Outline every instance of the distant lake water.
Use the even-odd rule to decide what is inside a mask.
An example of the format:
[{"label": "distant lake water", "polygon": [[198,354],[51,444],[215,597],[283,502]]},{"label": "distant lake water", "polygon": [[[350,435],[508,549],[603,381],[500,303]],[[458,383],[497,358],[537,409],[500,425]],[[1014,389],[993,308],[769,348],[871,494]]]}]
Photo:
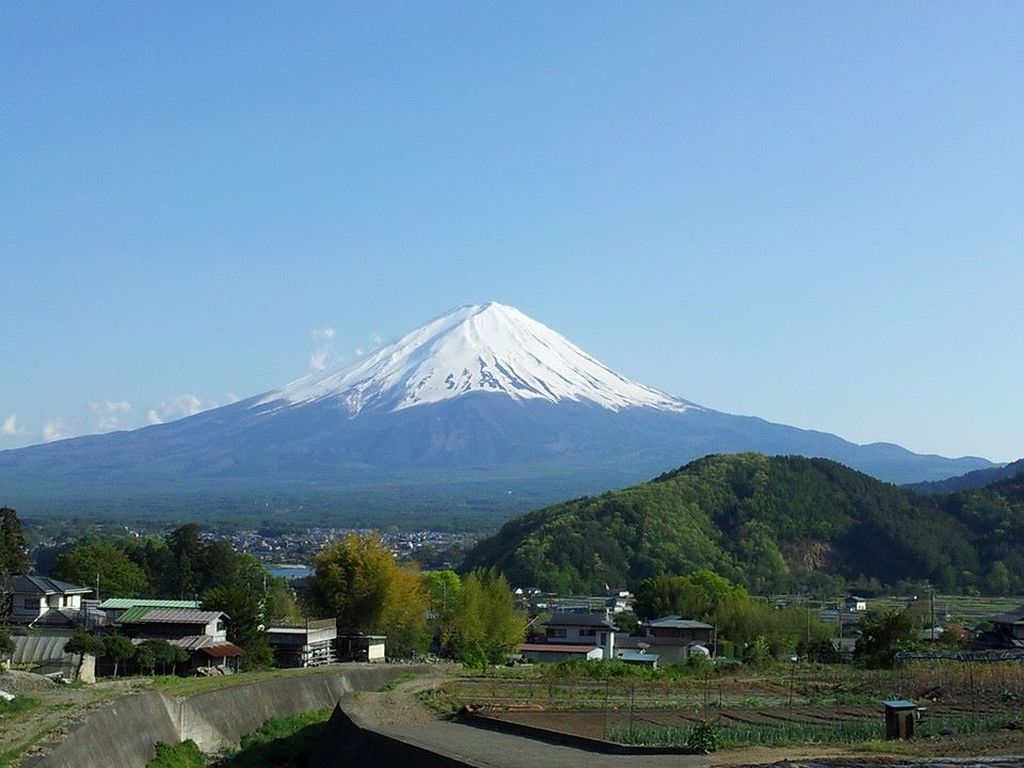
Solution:
[{"label": "distant lake water", "polygon": [[268,572],[275,577],[282,577],[288,579],[293,579],[304,578],[312,575],[314,571],[311,567],[303,565],[272,565],[267,567]]}]

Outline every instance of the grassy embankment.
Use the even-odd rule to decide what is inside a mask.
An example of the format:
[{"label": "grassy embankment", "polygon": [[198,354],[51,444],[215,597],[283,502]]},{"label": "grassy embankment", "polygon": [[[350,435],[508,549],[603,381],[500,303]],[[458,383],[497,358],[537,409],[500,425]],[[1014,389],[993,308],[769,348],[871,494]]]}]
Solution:
[{"label": "grassy embankment", "polygon": [[[227,753],[212,763],[213,768],[298,768],[305,765],[314,748],[323,728],[332,713],[332,707],[320,710],[267,720],[261,728],[243,737],[238,750]],[[149,763],[147,768],[202,768],[205,764],[203,755],[191,740],[174,745],[158,744],[156,758]]]}]

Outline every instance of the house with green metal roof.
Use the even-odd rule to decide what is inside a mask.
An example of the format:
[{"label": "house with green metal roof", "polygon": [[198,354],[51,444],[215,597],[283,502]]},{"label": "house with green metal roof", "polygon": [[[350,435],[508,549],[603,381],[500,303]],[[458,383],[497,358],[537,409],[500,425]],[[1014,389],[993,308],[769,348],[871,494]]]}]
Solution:
[{"label": "house with green metal roof", "polygon": [[148,598],[109,598],[98,605],[97,608],[104,613],[109,621],[117,622],[126,611],[137,607],[174,609],[199,609],[199,602],[194,600],[171,600]]}]

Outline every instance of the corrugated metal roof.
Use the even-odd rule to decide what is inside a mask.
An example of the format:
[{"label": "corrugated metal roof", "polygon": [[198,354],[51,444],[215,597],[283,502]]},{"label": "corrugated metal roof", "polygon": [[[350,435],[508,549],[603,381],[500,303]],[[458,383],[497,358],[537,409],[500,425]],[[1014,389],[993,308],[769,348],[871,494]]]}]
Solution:
[{"label": "corrugated metal roof", "polygon": [[188,608],[152,608],[145,606],[137,606],[128,610],[118,619],[121,624],[148,623],[200,624],[205,625],[225,615],[222,611],[204,611]]},{"label": "corrugated metal roof", "polygon": [[625,662],[635,662],[655,664],[660,656],[657,654],[650,654],[629,650],[623,651],[617,654],[616,658]]},{"label": "corrugated metal roof", "polygon": [[214,658],[232,657],[245,655],[245,651],[240,647],[229,642],[223,642],[212,645],[201,647],[200,652]]},{"label": "corrugated metal roof", "polygon": [[60,661],[70,660],[73,656],[64,654],[64,648],[70,638],[69,636],[62,636],[31,634],[29,635],[15,635],[11,637],[15,647],[11,660],[15,664],[21,664],[40,663],[46,661]]},{"label": "corrugated metal roof", "polygon": [[171,600],[140,598],[110,598],[100,603],[98,608],[102,610],[125,610],[139,606],[155,608],[186,608],[197,609],[201,606],[198,601],[190,600]]},{"label": "corrugated metal roof", "polygon": [[207,645],[213,644],[215,641],[213,637],[209,635],[189,635],[168,641],[173,645],[183,648],[184,650],[191,651],[197,650]]},{"label": "corrugated metal roof", "polygon": [[589,653],[595,650],[602,650],[597,646],[580,645],[549,643],[526,643],[519,646],[520,652],[532,652],[565,653],[570,654]]}]

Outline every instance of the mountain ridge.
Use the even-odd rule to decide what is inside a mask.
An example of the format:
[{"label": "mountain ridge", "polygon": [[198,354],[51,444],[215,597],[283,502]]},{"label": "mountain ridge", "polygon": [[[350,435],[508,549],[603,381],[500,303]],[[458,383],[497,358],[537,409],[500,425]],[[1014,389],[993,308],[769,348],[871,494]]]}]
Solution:
[{"label": "mountain ridge", "polygon": [[[716,411],[638,383],[618,374],[555,332],[513,308],[493,303],[460,306],[354,363],[310,374],[277,389],[182,419],[132,431],[89,436],[0,452],[0,498],[34,512],[42,506],[77,509],[75,499],[172,496],[187,488],[199,493],[229,494],[224,503],[250,509],[286,494],[301,496],[315,491],[324,509],[331,509],[330,492],[340,504],[346,488],[388,489],[405,482],[409,494],[460,508],[488,499],[507,511],[520,511],[572,494],[591,493],[642,479],[706,454],[749,451],[829,457],[890,482],[937,480],[992,465],[986,459],[915,454],[892,443],[858,446],[834,435]],[[524,493],[521,499],[506,499],[509,476],[524,490],[534,478],[547,490]]]},{"label": "mountain ridge", "polygon": [[709,455],[641,484],[600,495],[578,498],[511,518],[496,535],[482,541],[467,555],[464,568],[498,567],[517,585],[585,594],[606,584],[634,587],[647,576],[710,568],[763,594],[804,588],[834,594],[846,587],[840,580],[871,582],[893,586],[901,580],[928,580],[944,589],[1007,593],[1024,588],[1024,476],[1003,480],[981,490],[929,498],[875,479],[828,459],[750,454]]}]

